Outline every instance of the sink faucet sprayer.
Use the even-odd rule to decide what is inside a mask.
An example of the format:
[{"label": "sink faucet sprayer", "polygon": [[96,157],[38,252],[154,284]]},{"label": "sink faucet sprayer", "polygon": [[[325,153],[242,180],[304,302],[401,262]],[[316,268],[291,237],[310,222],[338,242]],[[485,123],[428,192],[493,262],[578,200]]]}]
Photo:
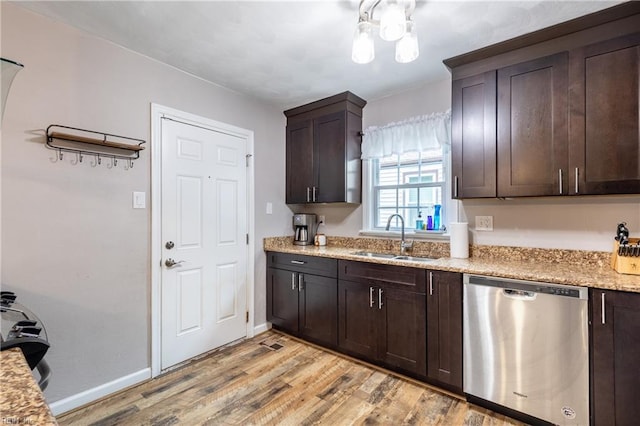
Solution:
[{"label": "sink faucet sprayer", "polygon": [[411,241],[405,241],[405,226],[403,217],[399,214],[392,214],[389,218],[385,229],[388,231],[390,228],[390,224],[393,217],[397,217],[400,219],[402,227],[401,230],[401,254],[405,254],[407,250],[411,250],[413,242]]}]

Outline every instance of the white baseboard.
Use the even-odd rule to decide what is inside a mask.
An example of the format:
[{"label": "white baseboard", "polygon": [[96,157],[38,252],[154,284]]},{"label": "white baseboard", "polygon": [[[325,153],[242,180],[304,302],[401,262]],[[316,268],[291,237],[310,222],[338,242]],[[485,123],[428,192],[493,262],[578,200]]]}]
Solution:
[{"label": "white baseboard", "polygon": [[254,326],[254,336],[265,332],[269,330],[271,328],[271,324],[267,322],[264,323],[256,326]]},{"label": "white baseboard", "polygon": [[147,368],[135,372],[112,381],[87,390],[55,402],[49,405],[54,416],[56,416],[97,400],[111,394],[151,378],[151,368]]}]

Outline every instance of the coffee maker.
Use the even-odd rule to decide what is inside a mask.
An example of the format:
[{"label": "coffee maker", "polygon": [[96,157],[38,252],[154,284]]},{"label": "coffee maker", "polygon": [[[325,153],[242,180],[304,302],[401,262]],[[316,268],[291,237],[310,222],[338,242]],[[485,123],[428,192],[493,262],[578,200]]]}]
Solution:
[{"label": "coffee maker", "polygon": [[316,229],[317,218],[315,214],[294,214],[293,218],[294,238],[293,245],[313,245]]}]

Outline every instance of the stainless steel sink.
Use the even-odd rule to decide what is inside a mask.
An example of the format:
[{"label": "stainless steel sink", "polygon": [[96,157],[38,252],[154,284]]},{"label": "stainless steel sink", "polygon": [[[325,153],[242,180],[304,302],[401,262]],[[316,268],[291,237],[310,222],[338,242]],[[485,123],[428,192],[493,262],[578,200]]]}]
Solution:
[{"label": "stainless steel sink", "polygon": [[419,257],[410,256],[404,255],[397,255],[385,253],[381,253],[364,251],[353,252],[354,255],[372,258],[379,258],[397,260],[403,260],[419,262],[428,262],[438,260],[433,258]]}]

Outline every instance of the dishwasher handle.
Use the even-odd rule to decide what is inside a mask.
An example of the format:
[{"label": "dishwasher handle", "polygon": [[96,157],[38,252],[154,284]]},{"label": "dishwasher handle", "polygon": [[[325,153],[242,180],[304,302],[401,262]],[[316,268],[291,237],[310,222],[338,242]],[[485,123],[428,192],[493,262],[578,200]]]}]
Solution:
[{"label": "dishwasher handle", "polygon": [[536,297],[536,293],[528,291],[506,288],[502,290],[506,296],[515,299],[528,301],[527,300],[533,301]]}]

